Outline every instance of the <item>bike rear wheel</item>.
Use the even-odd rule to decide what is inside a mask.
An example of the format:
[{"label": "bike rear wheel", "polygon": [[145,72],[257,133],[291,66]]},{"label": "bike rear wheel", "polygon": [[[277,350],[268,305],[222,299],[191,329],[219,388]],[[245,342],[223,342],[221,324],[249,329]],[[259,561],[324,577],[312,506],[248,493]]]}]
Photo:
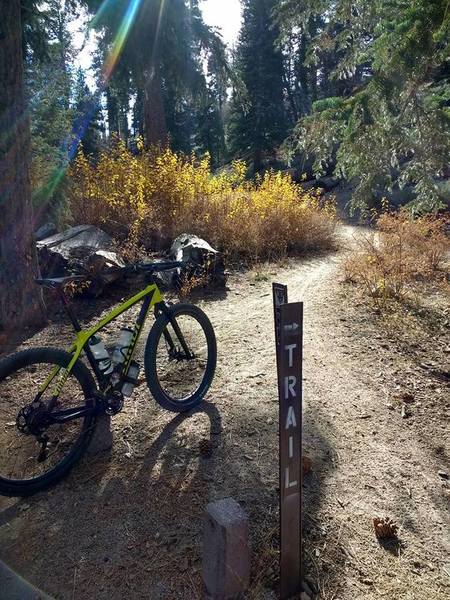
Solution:
[{"label": "bike rear wheel", "polygon": [[209,389],[214,376],[217,358],[216,340],[213,328],[206,314],[196,306],[185,304],[171,306],[167,314],[161,313],[150,331],[145,352],[145,369],[148,386],[154,398],[163,408],[177,413],[189,411],[201,402]]},{"label": "bike rear wheel", "polygon": [[[85,451],[94,430],[96,421],[93,412],[74,420],[46,425],[45,412],[57,386],[72,358],[68,353],[53,348],[36,348],[17,353],[0,361],[0,494],[10,496],[25,496],[30,495],[55,483],[68,472]],[[52,412],[87,407],[96,389],[94,381],[88,369],[79,360],[63,387]],[[47,389],[39,396],[40,391],[49,377],[56,370],[56,374]]]}]

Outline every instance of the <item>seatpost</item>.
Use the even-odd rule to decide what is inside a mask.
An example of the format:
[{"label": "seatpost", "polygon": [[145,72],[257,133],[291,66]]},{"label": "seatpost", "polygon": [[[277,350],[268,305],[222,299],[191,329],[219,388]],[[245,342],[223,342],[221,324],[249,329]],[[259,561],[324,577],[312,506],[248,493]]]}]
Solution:
[{"label": "seatpost", "polygon": [[81,332],[81,326],[73,310],[69,300],[67,296],[64,291],[62,286],[58,291],[59,296],[66,311],[71,321],[76,332]]}]

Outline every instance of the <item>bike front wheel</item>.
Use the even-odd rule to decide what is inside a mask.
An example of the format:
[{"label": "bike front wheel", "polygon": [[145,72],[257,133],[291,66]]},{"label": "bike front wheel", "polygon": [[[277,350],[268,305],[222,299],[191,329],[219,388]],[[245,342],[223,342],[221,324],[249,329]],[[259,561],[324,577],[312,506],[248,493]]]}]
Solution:
[{"label": "bike front wheel", "polygon": [[145,353],[145,369],[148,386],[155,400],[164,408],[173,412],[186,412],[197,406],[204,398],[212,383],[216,367],[217,355],[216,339],[213,328],[206,314],[196,306],[185,304],[171,306],[166,312],[160,314],[151,330],[147,341]]},{"label": "bike front wheel", "polygon": [[[78,360],[55,401],[53,397],[56,388],[66,377],[66,370],[73,356],[61,350],[49,348],[36,348],[19,352],[0,361],[0,494],[10,496],[27,496],[53,484],[66,474],[84,452],[91,438],[96,422],[93,412],[89,412],[81,418],[63,422],[52,422],[52,415],[61,415],[73,410],[86,408],[96,389],[94,381],[87,368]],[[52,411],[47,410],[52,402]]]}]

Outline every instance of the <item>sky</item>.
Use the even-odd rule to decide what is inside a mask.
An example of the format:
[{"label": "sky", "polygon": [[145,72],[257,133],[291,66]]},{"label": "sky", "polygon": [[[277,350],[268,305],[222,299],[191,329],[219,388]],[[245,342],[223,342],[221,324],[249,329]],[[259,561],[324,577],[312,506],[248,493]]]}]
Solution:
[{"label": "sky", "polygon": [[[218,27],[221,31],[224,42],[231,47],[236,42],[241,23],[241,9],[240,0],[202,0],[200,5],[203,12],[204,19],[207,24],[213,26]],[[87,18],[85,16],[71,23],[69,29],[73,37],[76,57],[76,65],[81,67],[87,71],[91,68],[92,56],[95,49],[95,36],[92,32],[86,40],[86,28]],[[88,74],[87,80],[92,88],[95,84],[93,77]]]},{"label": "sky", "polygon": [[210,25],[216,26],[221,28],[223,38],[227,45],[232,46],[236,41],[240,29],[241,19],[241,9],[240,0],[204,0],[201,5],[205,22]]}]

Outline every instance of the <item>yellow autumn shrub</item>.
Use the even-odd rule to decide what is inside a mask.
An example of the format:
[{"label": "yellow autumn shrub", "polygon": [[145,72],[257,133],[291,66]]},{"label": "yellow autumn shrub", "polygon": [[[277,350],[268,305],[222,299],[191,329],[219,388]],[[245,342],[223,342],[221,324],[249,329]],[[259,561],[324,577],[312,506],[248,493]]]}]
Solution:
[{"label": "yellow autumn shrub", "polygon": [[261,179],[251,182],[245,181],[246,167],[243,162],[234,162],[230,168],[212,175],[208,156],[201,160],[175,153],[168,149],[162,151],[138,149],[139,153],[133,154],[119,141],[113,149],[102,154],[96,164],[91,164],[80,150],[69,172],[68,198],[73,223],[89,223],[99,226],[119,240],[131,240],[149,249],[163,249],[176,236],[185,232],[193,233],[209,241],[228,256],[242,258],[248,261],[280,257],[292,252],[329,249],[333,244],[336,219],[335,207],[331,204],[323,204],[313,195],[306,193],[287,175],[276,172],[267,172]]},{"label": "yellow autumn shrub", "polygon": [[386,212],[378,218],[374,232],[359,236],[355,241],[356,246],[343,263],[346,281],[360,283],[379,308],[384,308],[391,299],[401,300],[405,299],[425,282],[442,282],[447,289],[446,263],[450,252],[450,239],[447,234],[447,223],[445,219],[431,215],[415,218],[405,210],[394,213]]}]

